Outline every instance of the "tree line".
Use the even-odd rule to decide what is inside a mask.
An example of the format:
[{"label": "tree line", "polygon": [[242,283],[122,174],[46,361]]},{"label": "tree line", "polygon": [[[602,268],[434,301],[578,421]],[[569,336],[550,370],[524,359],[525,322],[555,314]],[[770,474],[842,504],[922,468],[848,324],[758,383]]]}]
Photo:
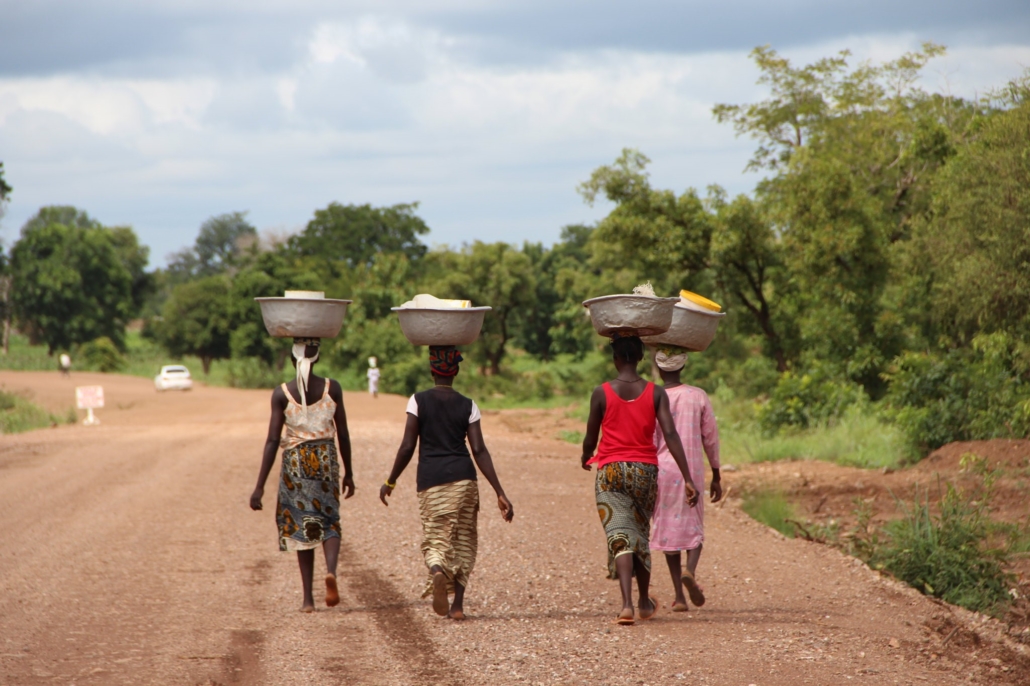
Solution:
[{"label": "tree line", "polygon": [[384,361],[383,388],[407,393],[421,382],[422,352],[405,341],[389,310],[420,291],[494,307],[469,355],[484,377],[504,378],[512,353],[551,364],[597,356],[603,342],[593,332],[580,301],[650,281],[664,295],[686,287],[720,300],[728,312],[714,345],[691,364],[692,377],[708,389],[725,383],[740,394],[764,399],[758,416],[770,432],[829,421],[855,403],[874,403],[925,451],[950,440],[1030,434],[1030,82],[1026,75],[975,101],[924,89],[919,75],[943,47],[928,45],[885,63],[853,63],[847,51],[799,67],[766,46],[750,55],[770,96],[757,103],[715,105],[712,115],[757,143],[748,167],[765,175],[752,194],[731,197],[718,186],[680,191],[653,187],[644,152],[629,149],[585,179],[578,189],[586,202],[609,201],[615,208],[597,224],[566,226],[555,244],[482,242],[430,250],[421,240],[429,231],[415,203],[381,207],[333,203],[316,211],[303,230],[282,240],[263,239],[241,211],[212,217],[202,225],[194,246],[173,255],[166,268],[146,272],[147,252],[128,227],[104,227],[76,208],[46,207],[25,225],[3,266],[11,284],[8,311],[19,330],[56,352],[104,337],[121,347],[129,319],[145,318],[145,333],[174,355],[197,354],[206,370],[214,359],[246,359],[271,371],[284,366],[288,344],[266,336],[254,298],[294,289],[326,290],[328,296],[354,298],[343,333],[322,355],[338,368],[359,372],[371,354]]}]

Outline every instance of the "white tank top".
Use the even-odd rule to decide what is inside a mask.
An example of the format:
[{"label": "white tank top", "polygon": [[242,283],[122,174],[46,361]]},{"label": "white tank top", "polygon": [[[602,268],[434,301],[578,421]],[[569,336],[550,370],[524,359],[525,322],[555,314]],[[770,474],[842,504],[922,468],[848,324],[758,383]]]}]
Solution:
[{"label": "white tank top", "polygon": [[337,405],[329,394],[330,379],[326,378],[323,396],[319,400],[308,405],[306,411],[301,404],[292,397],[285,383],[281,384],[288,401],[285,413],[285,435],[281,438],[280,447],[285,450],[293,448],[305,442],[318,441],[332,441],[336,435],[334,416]]}]

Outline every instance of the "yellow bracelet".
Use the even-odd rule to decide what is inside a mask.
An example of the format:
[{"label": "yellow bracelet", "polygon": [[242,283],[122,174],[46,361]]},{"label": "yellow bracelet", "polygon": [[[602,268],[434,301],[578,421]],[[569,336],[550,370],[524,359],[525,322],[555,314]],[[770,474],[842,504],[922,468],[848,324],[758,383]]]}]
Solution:
[{"label": "yellow bracelet", "polygon": [[384,483],[384,484],[391,489],[393,489],[396,487],[396,483],[392,483],[392,485],[387,479]]}]

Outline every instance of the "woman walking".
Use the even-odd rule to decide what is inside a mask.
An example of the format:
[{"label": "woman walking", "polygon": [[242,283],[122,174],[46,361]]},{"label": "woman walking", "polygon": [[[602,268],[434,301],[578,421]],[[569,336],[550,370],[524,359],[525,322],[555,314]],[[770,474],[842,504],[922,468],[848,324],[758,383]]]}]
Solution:
[{"label": "woman walking", "polygon": [[[632,598],[632,579],[637,578],[639,618],[645,620],[654,617],[658,604],[649,594],[651,561],[649,544],[650,520],[654,509],[657,489],[658,462],[654,436],[657,423],[684,480],[679,496],[691,507],[697,503],[698,493],[690,477],[682,447],[669,408],[669,401],[664,389],[642,379],[637,373],[637,365],[643,357],[643,344],[637,336],[614,336],[611,345],[618,377],[596,388],[592,395],[581,464],[586,471],[596,463],[595,496],[599,515],[606,534],[608,553],[608,578],[619,580],[623,606],[616,623],[627,625],[634,624],[634,608]],[[600,447],[594,457],[600,432]]]},{"label": "woman walking", "polygon": [[[416,482],[423,533],[421,549],[428,572],[423,598],[432,596],[434,613],[457,620],[464,619],[463,600],[476,559],[478,546],[477,521],[479,506],[476,465],[495,491],[498,507],[505,521],[512,522],[514,511],[500,484],[482,435],[479,409],[474,401],[453,390],[453,382],[463,358],[453,346],[430,347],[430,367],[435,383],[433,388],[414,394],[408,401],[405,432],[392,469],[379,494],[384,506],[418,446],[419,454]],[[448,608],[448,594],[453,594],[453,602]],[[466,437],[472,451],[472,458],[466,445]]]},{"label": "woman walking", "polygon": [[[657,503],[653,517],[651,549],[664,552],[675,590],[674,612],[683,612],[689,610],[684,593],[685,586],[693,604],[698,607],[705,604],[704,594],[696,579],[696,570],[704,542],[704,507],[703,498],[693,507],[686,506],[682,498],[683,478],[661,431],[655,433],[655,441],[658,448],[658,482]],[[720,473],[718,428],[709,398],[702,389],[683,384],[680,377],[688,355],[681,349],[658,350],[656,361],[669,401],[670,410],[684,451],[691,479],[700,492],[704,491],[705,471],[702,448],[713,471],[710,495],[713,503],[722,499],[722,490]],[[686,551],[686,571],[682,570],[681,551]]]},{"label": "woman walking", "polygon": [[261,510],[265,483],[273,465],[278,448],[282,447],[282,462],[276,509],[280,551],[297,552],[303,587],[302,612],[314,612],[313,590],[314,548],[323,547],[327,567],[325,602],[331,608],[339,603],[336,572],[341,532],[339,513],[340,479],[336,442],[337,438],[344,468],[343,483],[346,499],[354,494],[351,466],[351,449],[341,387],[338,382],[311,374],[311,367],[318,361],[319,339],[295,339],[292,354],[298,378],[275,389],[272,394],[270,423],[257,484],[250,501],[252,510]]}]

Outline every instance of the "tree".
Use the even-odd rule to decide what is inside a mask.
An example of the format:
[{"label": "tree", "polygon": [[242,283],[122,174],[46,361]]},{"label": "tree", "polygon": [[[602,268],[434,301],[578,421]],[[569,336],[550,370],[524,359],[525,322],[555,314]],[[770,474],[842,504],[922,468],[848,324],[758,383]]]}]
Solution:
[{"label": "tree", "polygon": [[732,299],[732,303],[742,305],[750,315],[760,334],[764,337],[766,354],[774,360],[778,371],[787,371],[788,358],[782,333],[784,329],[789,329],[789,322],[783,322],[774,300],[775,296],[789,287],[783,274],[781,248],[773,229],[758,203],[741,194],[731,202],[726,202],[721,189],[712,188],[708,201],[716,212],[711,250],[711,263],[719,289]]},{"label": "tree", "polygon": [[215,275],[178,285],[164,305],[162,321],[156,327],[157,338],[172,356],[195,355],[201,359],[204,375],[208,375],[212,360],[229,358],[230,352],[230,330],[229,326],[230,310],[230,281],[225,275]]},{"label": "tree", "polygon": [[377,253],[403,253],[413,263],[423,257],[428,249],[417,238],[428,233],[429,227],[415,213],[419,203],[401,204],[379,208],[368,205],[342,205],[334,201],[325,209],[316,211],[314,217],[301,233],[288,239],[288,247],[298,255],[318,258],[328,261],[339,261],[351,268],[361,265],[369,265]]},{"label": "tree", "polygon": [[204,277],[222,273],[237,265],[239,256],[250,246],[257,242],[257,231],[246,219],[246,212],[232,212],[214,216],[206,220],[201,226],[193,247],[185,249],[175,254],[170,261],[168,269],[172,276],[172,281],[178,283],[197,277]]},{"label": "tree", "polygon": [[960,149],[934,182],[932,208],[915,232],[909,263],[924,276],[936,333],[953,345],[969,346],[978,333],[1005,332],[1017,340],[1030,341],[1030,155],[1030,101],[1024,99],[1009,110],[990,115],[982,124],[975,140]]},{"label": "tree", "polygon": [[590,205],[601,195],[617,205],[599,224],[592,236],[592,261],[597,266],[610,269],[632,268],[638,273],[656,281],[655,288],[671,294],[691,285],[707,267],[712,229],[711,219],[696,192],[691,188],[678,196],[671,190],[657,190],[651,187],[646,167],[650,160],[638,151],[625,148],[613,166],[601,166],[593,172],[590,179],[579,186],[579,192]]},{"label": "tree", "polygon": [[503,242],[489,243],[477,241],[458,252],[448,250],[430,253],[443,269],[437,288],[443,297],[472,300],[473,306],[487,305],[493,308],[486,316],[480,338],[473,352],[474,357],[494,374],[500,373],[506,345],[513,336],[515,313],[533,306],[535,301],[535,277],[530,259],[512,245]]},{"label": "tree", "polygon": [[46,343],[51,353],[106,336],[119,346],[123,344],[125,325],[134,312],[133,275],[122,260],[120,238],[75,208],[45,207],[23,227],[21,236],[11,250],[12,308],[19,325],[33,341]]},{"label": "tree", "polygon": [[0,217],[3,216],[6,204],[13,189],[6,181],[4,178],[3,162],[0,162]]},{"label": "tree", "polygon": [[800,340],[795,353],[832,362],[875,397],[883,393],[883,366],[904,348],[908,318],[894,309],[894,287],[903,276],[895,267],[916,221],[929,208],[932,179],[963,143],[980,114],[980,108],[960,99],[928,94],[916,85],[921,69],[945,49],[928,43],[920,50],[878,65],[866,63],[851,68],[847,51],[799,68],[767,47],[756,48],[751,55],[762,73],[758,82],[770,86],[770,98],[750,105],[717,105],[713,111],[718,121],[732,123],[738,134],[754,136],[760,143],[748,168],[770,170],[773,175],[759,184],[758,196],[779,243],[790,292],[778,291],[775,311],[796,330]]}]

